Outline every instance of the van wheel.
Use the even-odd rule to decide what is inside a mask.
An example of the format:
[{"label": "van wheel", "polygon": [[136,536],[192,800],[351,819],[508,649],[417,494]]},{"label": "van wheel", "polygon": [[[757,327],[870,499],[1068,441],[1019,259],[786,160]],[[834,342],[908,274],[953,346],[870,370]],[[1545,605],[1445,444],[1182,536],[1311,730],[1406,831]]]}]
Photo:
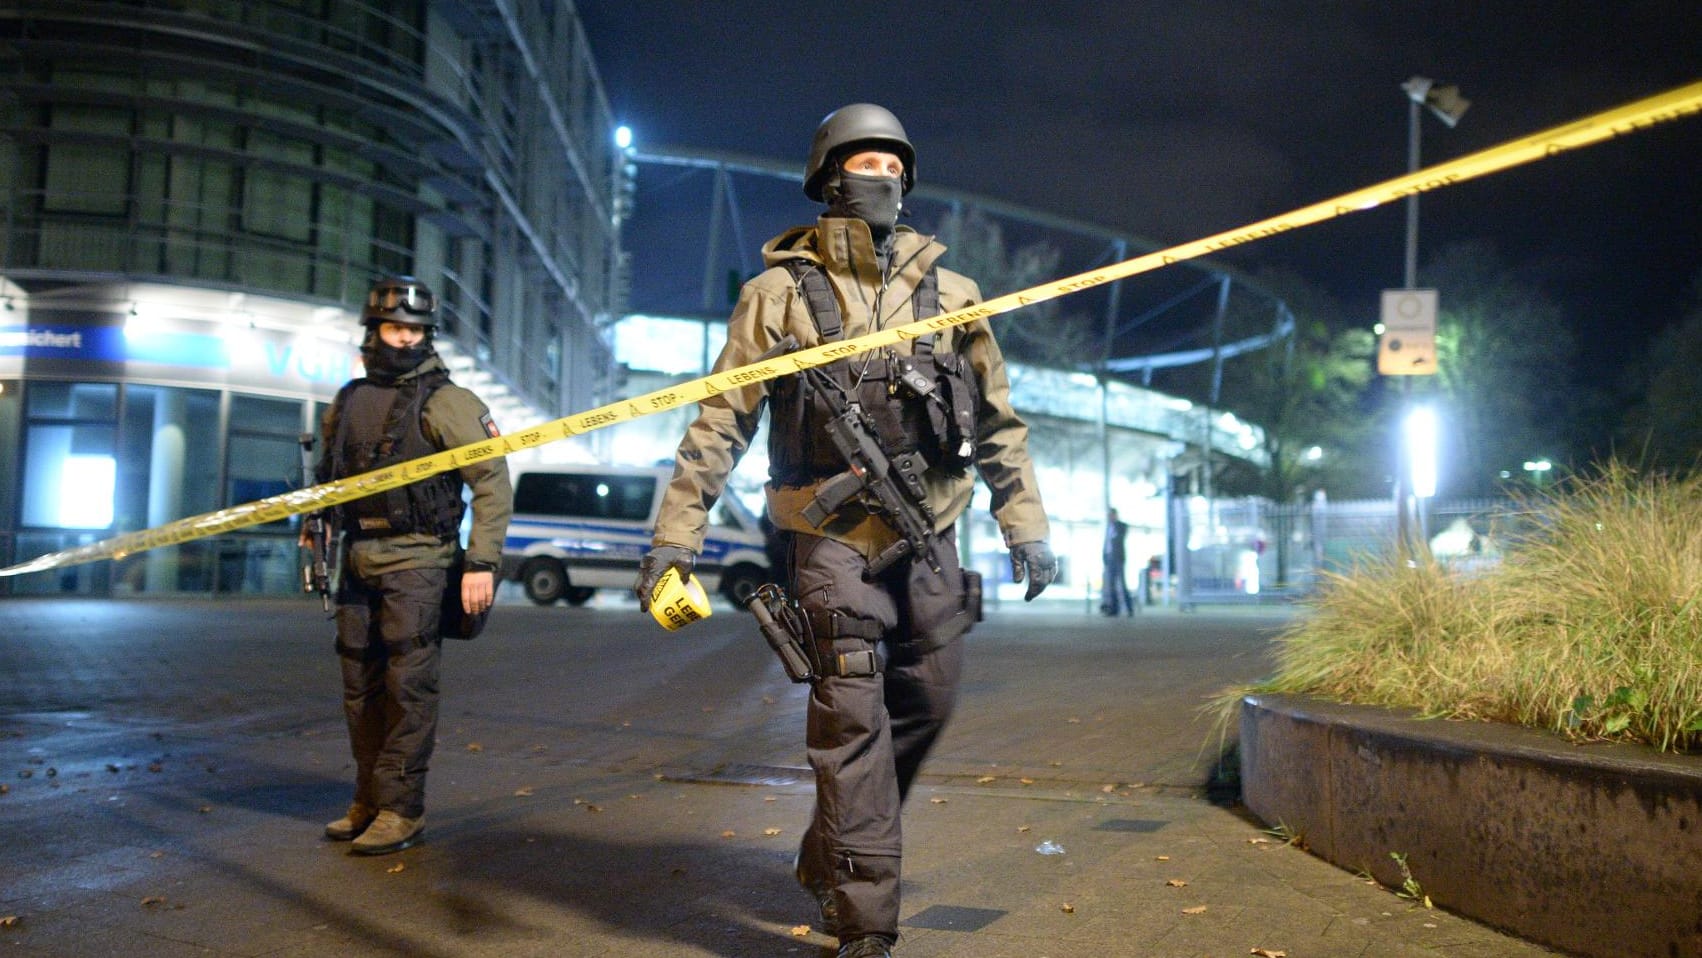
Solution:
[{"label": "van wheel", "polygon": [[547,557],[537,557],[525,562],[520,571],[520,578],[526,595],[536,604],[548,606],[561,599],[568,588],[567,574],[561,563],[555,559]]},{"label": "van wheel", "polygon": [[733,567],[723,573],[720,590],[725,597],[741,609],[747,609],[746,603],[759,587],[768,582],[769,576],[765,571],[755,565],[741,564]]},{"label": "van wheel", "polygon": [[579,607],[587,603],[594,595],[595,589],[587,587],[568,587],[565,592],[565,599],[570,606]]}]

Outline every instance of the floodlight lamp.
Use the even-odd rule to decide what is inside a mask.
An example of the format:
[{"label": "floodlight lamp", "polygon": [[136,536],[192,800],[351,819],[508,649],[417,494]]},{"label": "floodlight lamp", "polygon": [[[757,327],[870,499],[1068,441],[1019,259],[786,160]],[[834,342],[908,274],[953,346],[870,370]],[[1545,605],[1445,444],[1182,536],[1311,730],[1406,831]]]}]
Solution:
[{"label": "floodlight lamp", "polygon": [[1402,84],[1402,88],[1413,102],[1425,107],[1448,127],[1453,128],[1469,107],[1471,101],[1460,95],[1458,87],[1453,85],[1438,86],[1429,78],[1414,76]]}]

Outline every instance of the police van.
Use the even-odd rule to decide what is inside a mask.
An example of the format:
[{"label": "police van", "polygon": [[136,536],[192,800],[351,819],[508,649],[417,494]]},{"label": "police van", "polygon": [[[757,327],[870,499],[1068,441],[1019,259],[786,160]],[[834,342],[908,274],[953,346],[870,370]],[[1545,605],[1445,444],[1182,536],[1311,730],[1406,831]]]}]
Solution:
[{"label": "police van", "polygon": [[[532,602],[548,606],[561,599],[574,606],[586,604],[600,587],[631,593],[642,557],[650,549],[657,515],[672,467],[560,466],[516,467],[514,479],[514,513],[505,539],[502,578],[518,582]],[[730,493],[722,496],[710,515],[703,548],[697,559],[695,570],[706,591],[720,593],[738,606],[771,577],[764,533],[757,518]]]}]

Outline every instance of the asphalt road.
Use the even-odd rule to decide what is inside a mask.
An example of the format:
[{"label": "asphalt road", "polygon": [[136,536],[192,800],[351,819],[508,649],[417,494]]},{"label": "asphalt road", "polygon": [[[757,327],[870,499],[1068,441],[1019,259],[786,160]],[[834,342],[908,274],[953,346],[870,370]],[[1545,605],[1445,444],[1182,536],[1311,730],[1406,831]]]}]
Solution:
[{"label": "asphalt road", "polygon": [[[540,608],[507,598],[482,638],[447,649],[439,743],[429,784],[428,841],[399,855],[355,860],[319,835],[346,803],[351,785],[330,626],[312,598],[197,601],[0,599],[0,920],[0,955],[474,955],[657,956],[831,954],[788,870],[813,792],[801,745],[805,690],[787,681],[746,614],[728,607],[677,633],[665,633],[627,601],[602,596],[588,608]],[[994,610],[973,634],[961,702],[908,807],[903,956],[1247,955],[1259,947],[1296,956],[1529,956],[1548,952],[1437,911],[1428,911],[1283,843],[1211,788],[1221,746],[1207,703],[1224,689],[1263,675],[1283,611],[1161,612],[1115,621],[1047,604]]]}]

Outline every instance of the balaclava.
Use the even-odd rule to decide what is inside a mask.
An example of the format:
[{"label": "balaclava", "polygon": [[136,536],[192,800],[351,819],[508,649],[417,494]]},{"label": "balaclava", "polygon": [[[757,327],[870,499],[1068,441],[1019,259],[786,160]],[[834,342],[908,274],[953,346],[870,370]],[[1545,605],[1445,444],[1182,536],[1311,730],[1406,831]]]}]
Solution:
[{"label": "balaclava", "polygon": [[850,173],[842,170],[835,173],[823,186],[823,195],[827,202],[829,216],[860,219],[869,225],[877,247],[883,247],[895,228],[902,207],[903,183],[901,178],[884,177]]},{"label": "balaclava", "polygon": [[394,347],[384,342],[379,336],[377,325],[368,326],[368,331],[361,348],[361,353],[368,378],[382,385],[390,385],[399,378],[411,372],[435,353],[430,329],[420,342],[410,347]]}]

